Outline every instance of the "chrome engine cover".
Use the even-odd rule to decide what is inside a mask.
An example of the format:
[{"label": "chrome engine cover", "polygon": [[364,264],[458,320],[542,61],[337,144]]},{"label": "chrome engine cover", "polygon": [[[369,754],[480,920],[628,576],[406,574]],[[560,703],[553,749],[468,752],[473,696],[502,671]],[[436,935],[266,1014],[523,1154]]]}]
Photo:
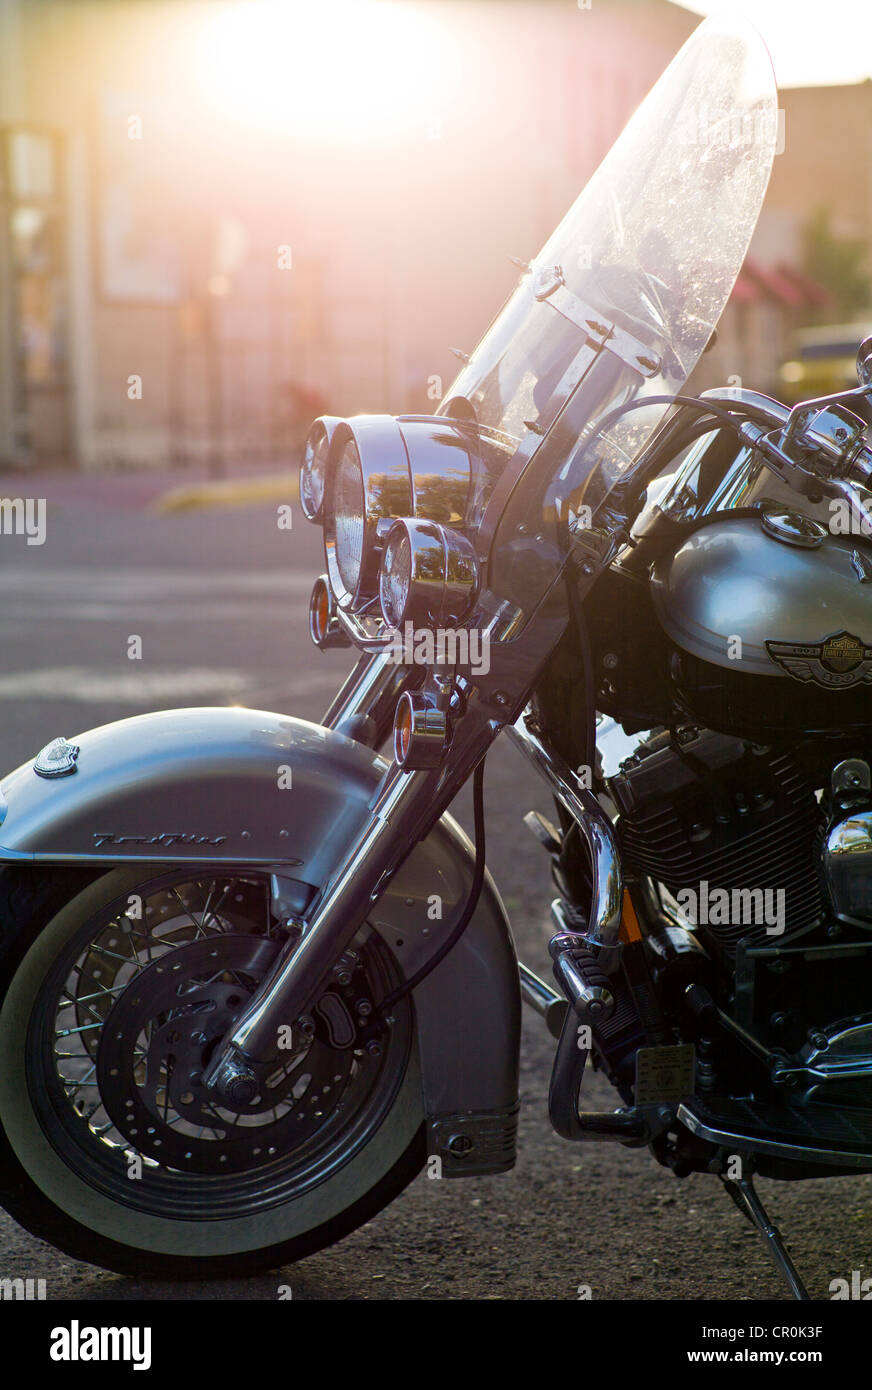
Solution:
[{"label": "chrome engine cover", "polygon": [[839,822],[829,831],[823,849],[824,872],[833,909],[839,918],[866,921],[872,926],[872,809],[856,810]]},{"label": "chrome engine cover", "polygon": [[801,1088],[794,1091],[794,1100],[807,1104],[814,1096],[818,1099],[839,1100],[848,1105],[872,1099],[872,1016],[856,1016],[812,1032],[806,1045],[793,1066],[781,1066],[778,1070],[782,1082],[789,1075],[794,1085]]}]

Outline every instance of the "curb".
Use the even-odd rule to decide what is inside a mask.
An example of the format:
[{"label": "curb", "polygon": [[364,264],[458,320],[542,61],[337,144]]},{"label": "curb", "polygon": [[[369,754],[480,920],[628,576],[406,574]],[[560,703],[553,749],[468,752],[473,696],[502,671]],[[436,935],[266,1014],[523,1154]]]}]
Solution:
[{"label": "curb", "polygon": [[246,479],[232,479],[192,485],[177,486],[159,495],[151,504],[150,510],[159,514],[218,507],[236,507],[272,501],[281,502],[297,501],[299,494],[298,473],[278,473]]}]

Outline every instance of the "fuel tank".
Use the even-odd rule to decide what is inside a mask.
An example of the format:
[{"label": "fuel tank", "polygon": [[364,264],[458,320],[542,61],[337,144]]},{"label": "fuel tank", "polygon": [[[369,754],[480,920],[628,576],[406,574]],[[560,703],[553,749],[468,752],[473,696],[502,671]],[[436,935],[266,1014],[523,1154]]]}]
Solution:
[{"label": "fuel tank", "polygon": [[872,545],[866,536],[835,535],[814,518],[789,505],[772,504],[751,514],[719,516],[699,526],[672,552],[655,562],[651,578],[654,607],[661,625],[674,646],[669,675],[686,708],[708,726],[746,735],[842,730],[872,726]]}]

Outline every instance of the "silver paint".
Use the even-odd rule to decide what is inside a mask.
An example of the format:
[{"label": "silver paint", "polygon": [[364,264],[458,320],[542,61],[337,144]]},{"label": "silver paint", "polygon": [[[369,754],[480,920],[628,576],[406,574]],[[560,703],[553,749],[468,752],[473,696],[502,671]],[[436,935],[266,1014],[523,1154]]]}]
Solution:
[{"label": "silver paint", "polygon": [[[355,834],[369,816],[369,804],[386,764],[368,749],[330,730],[282,715],[244,709],[205,708],[169,711],[113,723],[80,735],[81,761],[78,777],[49,784],[34,777],[29,762],[2,780],[0,800],[9,809],[0,831],[0,863],[91,864],[105,867],[135,861],[147,866],[184,863],[273,866],[309,888],[317,888],[336,869]],[[517,1101],[521,1001],[517,962],[505,911],[489,875],[473,921],[452,952],[414,992],[427,1115],[502,1110]],[[444,815],[430,834],[414,848],[367,915],[408,978],[423,964],[451,928],[467,898],[473,855],[469,839],[451,818]],[[94,836],[108,827],[116,832],[159,837],[189,828],[201,835],[228,836],[223,845],[142,844],[94,846]],[[278,790],[275,772],[282,762],[293,766],[292,790]],[[442,920],[436,923],[428,916],[433,893],[442,898]]]},{"label": "silver paint", "polygon": [[[717,666],[783,679],[790,678],[767,654],[766,641],[803,644],[816,643],[844,628],[872,646],[872,602],[868,591],[858,584],[851,553],[859,547],[856,538],[828,535],[819,548],[810,551],[780,544],[763,533],[757,518],[735,517],[715,521],[693,532],[674,554],[656,562],[652,575],[652,591],[657,614],[665,631],[679,647]],[[742,659],[730,659],[728,640],[736,635],[742,638]]]}]

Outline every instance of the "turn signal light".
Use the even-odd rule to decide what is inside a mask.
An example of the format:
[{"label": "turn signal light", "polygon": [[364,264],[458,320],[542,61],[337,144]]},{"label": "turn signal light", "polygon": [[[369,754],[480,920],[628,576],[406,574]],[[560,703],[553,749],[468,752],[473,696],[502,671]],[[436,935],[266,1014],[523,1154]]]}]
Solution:
[{"label": "turn signal light", "polygon": [[321,575],[315,581],[309,603],[309,634],[312,641],[320,650],[350,646],[351,642],[338,618],[334,599],[326,575]]},{"label": "turn signal light", "polygon": [[447,749],[448,739],[447,719],[444,712],[436,708],[419,692],[406,692],[401,696],[396,708],[393,735],[394,759],[403,770],[423,770],[439,767]]}]

